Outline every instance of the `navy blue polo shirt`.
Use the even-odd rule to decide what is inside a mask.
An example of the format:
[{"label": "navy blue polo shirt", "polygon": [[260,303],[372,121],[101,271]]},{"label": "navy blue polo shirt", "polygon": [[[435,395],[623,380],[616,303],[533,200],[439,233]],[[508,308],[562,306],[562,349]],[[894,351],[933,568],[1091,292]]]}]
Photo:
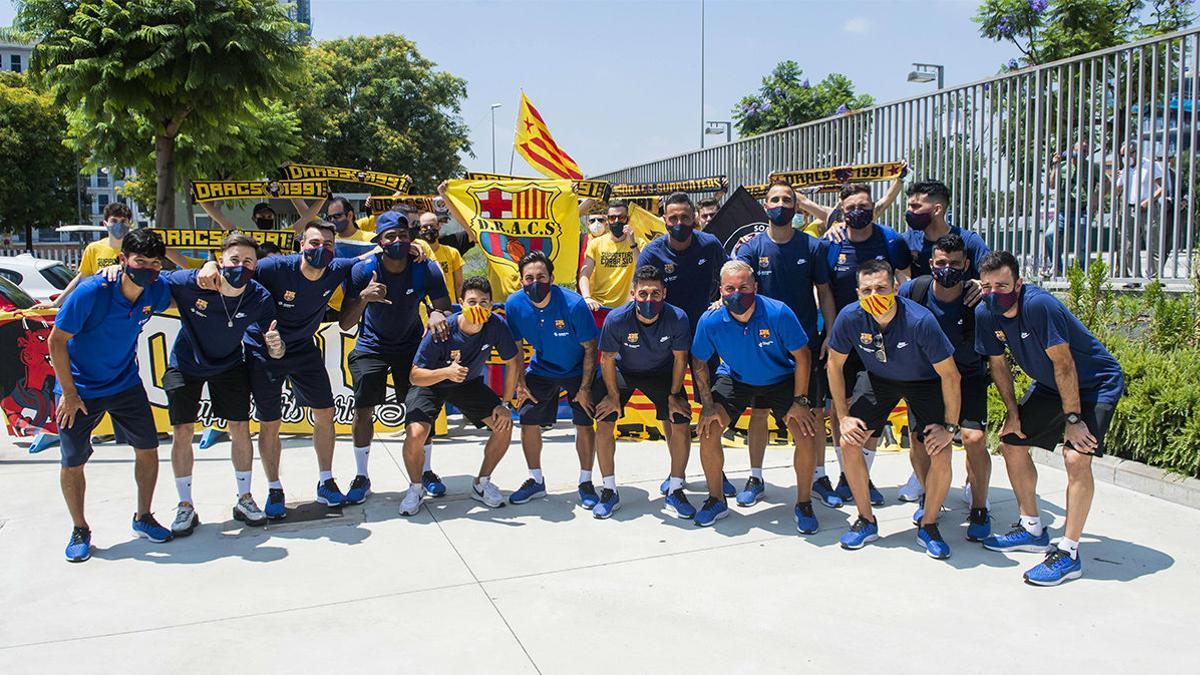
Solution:
[{"label": "navy blue polo shirt", "polygon": [[[968,341],[965,334],[964,322],[968,313],[975,309],[963,306],[963,295],[948,303],[943,303],[935,297],[932,282],[927,294],[920,303],[933,314],[943,332],[954,348],[954,358],[960,373],[965,376],[974,376],[982,374],[988,369],[984,360],[975,350],[974,339]],[[902,284],[898,292],[899,296],[917,301],[913,296],[914,281],[910,280]]]},{"label": "navy blue polo shirt", "polygon": [[1039,385],[1057,392],[1053,364],[1045,349],[1067,342],[1075,364],[1081,401],[1115,404],[1124,391],[1124,374],[1118,362],[1099,341],[1057,298],[1043,289],[1026,284],[1022,286],[1018,313],[1013,319],[994,314],[981,303],[976,308],[976,350],[986,356],[1000,356],[1007,345],[1017,364]]},{"label": "navy blue polo shirt", "polygon": [[[107,282],[102,275],[94,275],[82,280],[64,302],[55,318],[55,326],[74,336],[67,342],[71,374],[81,399],[93,399],[120,393],[141,383],[137,360],[137,341],[143,326],[154,313],[163,311],[170,306],[171,298],[167,283],[162,277],[143,290],[134,302],[127,300],[121,291],[120,276],[116,282]],[[55,393],[62,394],[61,385],[56,382]]]},{"label": "navy blue polo shirt", "polygon": [[[309,280],[301,271],[301,254],[291,254],[284,256],[272,256],[258,261],[254,279],[270,293],[275,304],[277,328],[288,351],[312,345],[312,339],[324,317],[331,296],[335,289],[347,280],[356,260],[335,258],[316,281]],[[253,325],[246,331],[244,342],[249,350],[266,354],[262,342],[262,332],[270,327],[266,325]]]},{"label": "navy blue polo shirt", "polygon": [[434,300],[448,297],[443,275],[436,260],[428,259],[418,264],[410,256],[403,271],[397,274],[389,273],[383,263],[383,254],[377,254],[355,264],[345,289],[347,299],[357,299],[370,281],[373,272],[378,281],[387,287],[386,299],[391,303],[369,302],[364,309],[355,346],[356,351],[369,354],[394,354],[414,351],[420,343],[424,329],[420,315],[420,307],[425,297]]},{"label": "navy blue polo shirt", "polygon": [[735,320],[724,306],[705,312],[697,326],[691,354],[700,361],[706,361],[718,353],[722,359],[717,373],[731,376],[735,381],[754,386],[767,386],[795,375],[795,363],[791,351],[807,346],[808,338],[792,310],[780,301],[759,294],[755,300],[756,306],[747,323],[743,324]]},{"label": "navy blue polo shirt", "polygon": [[716,297],[719,284],[721,267],[728,259],[720,240],[708,233],[696,230],[688,247],[682,251],[676,251],[669,246],[670,236],[660,236],[648,243],[639,254],[637,266],[652,265],[663,274],[668,301],[685,312],[693,329],[701,316]]},{"label": "navy blue polo shirt", "polygon": [[907,298],[897,297],[897,314],[882,332],[883,346],[887,361],[883,364],[876,356],[875,336],[881,333],[875,319],[857,303],[846,307],[838,314],[829,338],[829,348],[846,355],[857,349],[866,370],[879,377],[896,381],[926,381],[940,378],[932,365],[953,356],[954,349],[933,314],[926,308]]},{"label": "navy blue polo shirt", "polygon": [[599,351],[616,354],[616,365],[621,372],[641,374],[660,374],[669,377],[674,365],[674,351],[688,351],[691,343],[691,332],[686,314],[680,309],[666,302],[656,321],[650,324],[643,324],[637,317],[636,304],[630,302],[609,312],[600,331]]},{"label": "navy blue polo shirt", "polygon": [[[449,337],[444,341],[436,341],[432,333],[427,333],[420,341],[413,363],[418,367],[432,370],[446,367],[455,361],[468,368],[467,381],[482,376],[483,369],[494,346],[501,359],[512,359],[517,353],[517,345],[503,317],[493,314],[478,333],[471,335],[462,331],[459,321],[461,314],[455,313],[448,317]],[[453,384],[445,380],[442,384]]]},{"label": "navy blue polo shirt", "polygon": [[857,303],[857,269],[862,262],[873,259],[886,260],[897,270],[909,268],[912,262],[912,255],[907,243],[891,228],[875,223],[870,237],[862,242],[854,242],[847,239],[838,243],[830,242],[828,250],[828,261],[831,272],[831,283],[836,307],[839,311],[846,306]]},{"label": "navy blue polo shirt", "polygon": [[[912,278],[931,274],[931,260],[933,248],[935,241],[926,239],[922,230],[909,229],[902,235],[913,256],[911,274]],[[990,249],[981,237],[973,231],[962,229],[956,226],[950,226],[949,234],[958,235],[963,239],[966,257],[972,262],[965,274],[965,279],[978,279],[978,267],[984,256],[989,253]]]},{"label": "navy blue polo shirt", "polygon": [[814,286],[830,283],[830,272],[827,254],[828,243],[799,231],[795,231],[788,243],[780,245],[774,242],[766,232],[760,233],[737,250],[737,259],[747,263],[754,269],[760,294],[783,301],[798,318],[808,337],[810,343],[818,343],[818,309],[814,294]]},{"label": "navy blue polo shirt", "polygon": [[218,292],[200,289],[196,284],[197,270],[180,270],[163,274],[178,308],[181,325],[169,358],[169,366],[196,377],[206,377],[223,372],[243,362],[243,336],[251,325],[258,323],[268,327],[275,318],[275,305],[269,292],[258,282],[251,280],[238,297],[225,297]]},{"label": "navy blue polo shirt", "polygon": [[528,373],[549,378],[562,379],[579,377],[582,373],[583,344],[597,339],[598,334],[592,314],[583,298],[578,293],[552,285],[549,305],[538,309],[522,289],[510,295],[505,304],[506,321],[515,339],[527,341],[534,349]]}]

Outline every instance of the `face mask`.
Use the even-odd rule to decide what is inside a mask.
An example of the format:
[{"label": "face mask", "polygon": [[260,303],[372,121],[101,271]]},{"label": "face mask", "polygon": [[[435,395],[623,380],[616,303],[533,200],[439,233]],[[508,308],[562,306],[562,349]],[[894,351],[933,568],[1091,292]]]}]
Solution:
[{"label": "face mask", "polygon": [[424,228],[420,230],[420,237],[431,244],[437,240],[439,233],[437,229],[433,228]]},{"label": "face mask", "polygon": [[259,229],[266,230],[271,230],[275,229],[276,221],[272,218],[256,218],[255,222]]},{"label": "face mask", "polygon": [[996,314],[1003,314],[1012,308],[1017,302],[1019,295],[1019,290],[1015,290],[1007,293],[995,292],[990,292],[983,294],[982,299],[990,311]]},{"label": "face mask", "polygon": [[862,229],[871,224],[873,217],[873,208],[853,208],[845,211],[845,221],[848,227],[855,229]]},{"label": "face mask", "polygon": [[338,234],[343,234],[349,227],[350,221],[351,220],[347,217],[340,220],[334,220],[332,221]]},{"label": "face mask", "polygon": [[771,224],[778,226],[791,225],[795,213],[795,209],[790,207],[770,207],[766,212]]},{"label": "face mask", "polygon": [[874,294],[859,299],[860,306],[866,311],[874,316],[882,316],[886,314],[894,308],[896,303],[896,295],[894,292],[885,294]]},{"label": "face mask", "polygon": [[472,324],[481,325],[487,322],[492,312],[491,308],[483,305],[468,305],[463,307],[462,313],[468,322]]},{"label": "face mask", "polygon": [[651,320],[655,319],[661,312],[665,301],[660,301],[648,300],[644,301],[640,300],[635,300],[635,306],[639,315],[646,319]]},{"label": "face mask", "polygon": [[932,218],[932,214],[928,212],[921,213],[910,211],[905,211],[905,218],[907,225],[911,228],[917,230],[925,230],[931,224]]},{"label": "face mask", "polygon": [[394,260],[401,260],[408,256],[411,249],[411,242],[407,241],[395,241],[381,246],[384,254],[387,258]]},{"label": "face mask", "polygon": [[594,223],[588,223],[588,229],[590,236],[595,237],[599,237],[604,233],[605,227],[604,223],[598,222]]},{"label": "face mask", "polygon": [[134,283],[140,287],[146,287],[154,283],[159,278],[159,270],[151,268],[138,268],[132,267],[127,264],[124,267],[124,274]]},{"label": "face mask", "polygon": [[327,267],[333,259],[334,252],[322,246],[319,247],[302,249],[303,258],[307,261],[310,266],[320,269]]},{"label": "face mask", "polygon": [[523,290],[531,300],[535,303],[541,302],[549,294],[552,283],[536,281],[523,286]]},{"label": "face mask", "polygon": [[942,287],[952,287],[961,283],[964,277],[965,270],[948,266],[946,267],[936,267],[932,269],[932,276]]},{"label": "face mask", "polygon": [[728,295],[722,296],[722,303],[731,314],[741,314],[749,310],[754,304],[756,292],[742,292],[736,291]]},{"label": "face mask", "polygon": [[106,228],[109,234],[116,239],[121,239],[129,233],[130,229],[129,223],[120,221],[113,221],[106,224]]},{"label": "face mask", "polygon": [[623,236],[625,232],[625,223],[616,222],[618,223],[613,223],[608,226],[611,233],[614,238],[619,238]]},{"label": "face mask", "polygon": [[254,271],[241,265],[221,266],[221,271],[223,279],[232,287],[236,289],[244,287],[251,280]]},{"label": "face mask", "polygon": [[792,219],[792,225],[797,227],[801,227],[805,225],[805,220],[803,215],[797,212]]},{"label": "face mask", "polygon": [[667,229],[670,237],[677,242],[683,242],[688,240],[692,233],[694,227],[690,225],[679,224],[677,225],[668,225]]}]

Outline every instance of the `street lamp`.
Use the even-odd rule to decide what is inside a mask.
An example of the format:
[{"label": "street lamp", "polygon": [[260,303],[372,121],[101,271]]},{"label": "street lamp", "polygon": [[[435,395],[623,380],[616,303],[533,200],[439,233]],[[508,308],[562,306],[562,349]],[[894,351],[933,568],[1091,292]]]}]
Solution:
[{"label": "street lamp", "polygon": [[936,81],[937,85],[937,90],[943,88],[944,80],[944,66],[936,64],[913,63],[914,70],[909,73],[907,77],[907,82],[926,83]]},{"label": "street lamp", "polygon": [[727,121],[706,121],[707,126],[705,130],[705,135],[720,135],[724,133],[726,137],[726,143],[731,142],[731,122]]},{"label": "street lamp", "polygon": [[494,103],[490,105],[491,111],[491,133],[492,155],[492,172],[495,173],[496,169],[495,131],[495,110],[503,105],[499,103]]}]

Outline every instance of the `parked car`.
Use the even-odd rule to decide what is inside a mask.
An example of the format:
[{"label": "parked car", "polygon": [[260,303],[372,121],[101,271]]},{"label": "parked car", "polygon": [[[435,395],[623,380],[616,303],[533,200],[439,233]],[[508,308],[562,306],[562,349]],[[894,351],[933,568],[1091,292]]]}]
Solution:
[{"label": "parked car", "polygon": [[17,310],[29,309],[37,302],[27,293],[11,281],[6,277],[0,275],[0,313],[11,312]]},{"label": "parked car", "polygon": [[38,301],[54,300],[67,286],[75,276],[66,265],[59,261],[39,258],[23,252],[21,255],[0,257],[0,276],[15,284]]}]

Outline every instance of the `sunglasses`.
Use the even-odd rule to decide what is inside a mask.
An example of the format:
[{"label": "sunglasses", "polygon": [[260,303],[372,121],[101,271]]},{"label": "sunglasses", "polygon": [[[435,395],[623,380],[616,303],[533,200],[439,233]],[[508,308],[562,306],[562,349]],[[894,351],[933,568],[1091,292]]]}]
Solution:
[{"label": "sunglasses", "polygon": [[884,346],[883,336],[877,333],[873,337],[873,346],[875,347],[874,356],[881,363],[887,363],[887,357]]},{"label": "sunglasses", "polygon": [[588,217],[588,224],[603,224],[606,220],[604,216],[597,216],[595,217]]},{"label": "sunglasses", "polygon": [[608,216],[606,220],[610,223],[624,223],[628,222],[628,216]]}]

